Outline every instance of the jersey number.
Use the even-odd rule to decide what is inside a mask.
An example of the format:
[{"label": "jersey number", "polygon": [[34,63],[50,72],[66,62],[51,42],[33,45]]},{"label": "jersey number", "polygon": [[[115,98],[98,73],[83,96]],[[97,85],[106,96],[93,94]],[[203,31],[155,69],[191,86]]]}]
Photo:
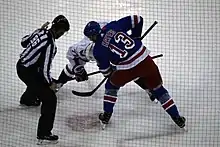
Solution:
[{"label": "jersey number", "polygon": [[[117,43],[122,42],[124,44],[124,48],[127,49],[132,49],[135,45],[134,40],[132,40],[129,36],[122,32],[117,32],[114,37],[115,42]],[[119,55],[121,59],[122,58],[123,58],[127,56],[128,52],[125,50],[121,49],[116,46],[112,44],[110,44],[109,47],[111,51]]]},{"label": "jersey number", "polygon": [[33,47],[37,45],[40,41],[40,37],[36,34],[30,41],[31,43],[32,48]]}]

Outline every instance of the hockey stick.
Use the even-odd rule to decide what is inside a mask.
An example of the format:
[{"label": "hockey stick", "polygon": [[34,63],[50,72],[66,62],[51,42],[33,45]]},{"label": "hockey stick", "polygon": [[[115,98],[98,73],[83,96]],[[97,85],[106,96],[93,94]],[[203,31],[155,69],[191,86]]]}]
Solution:
[{"label": "hockey stick", "polygon": [[[87,74],[87,76],[95,75],[96,74],[101,73],[101,71],[97,71]],[[73,78],[71,79],[74,80],[77,78],[75,77]]]},{"label": "hockey stick", "polygon": [[[83,97],[87,97],[93,95],[106,80],[108,78],[106,77],[95,87],[96,88],[91,91],[87,92],[80,92],[72,90],[72,93],[75,95]],[[163,56],[163,54],[158,54],[160,55],[153,56],[152,59],[158,58]],[[98,70],[97,73],[99,72]]]},{"label": "hockey stick", "polygon": [[152,57],[152,59],[159,58],[159,57],[163,57],[163,54],[158,54],[160,55],[156,55]]},{"label": "hockey stick", "polygon": [[106,81],[107,77],[106,77],[95,87],[96,88],[91,91],[87,92],[79,92],[72,90],[72,93],[75,95],[83,97],[87,97],[93,95],[104,82]]},{"label": "hockey stick", "polygon": [[[96,71],[94,72],[86,74],[89,76],[94,75],[102,72],[100,71]],[[158,58],[163,56],[163,54],[158,54],[160,55],[156,55],[151,58],[153,59]],[[75,77],[71,80],[75,80],[77,78]]]},{"label": "hockey stick", "polygon": [[140,39],[141,40],[152,30],[154,26],[158,24],[157,20],[156,22],[155,20],[154,23],[148,28],[149,29],[145,31],[145,32]]},{"label": "hockey stick", "polygon": [[[72,90],[72,93],[75,95],[83,97],[87,97],[93,95],[98,89],[107,79],[107,77],[106,77],[95,87],[96,88],[91,91],[87,92],[79,92]],[[140,39],[142,40],[153,28],[158,22],[156,20],[148,29],[147,31],[146,29],[146,31]],[[161,54],[159,55],[153,56],[152,59],[159,58],[157,57],[161,57],[164,55]]]}]

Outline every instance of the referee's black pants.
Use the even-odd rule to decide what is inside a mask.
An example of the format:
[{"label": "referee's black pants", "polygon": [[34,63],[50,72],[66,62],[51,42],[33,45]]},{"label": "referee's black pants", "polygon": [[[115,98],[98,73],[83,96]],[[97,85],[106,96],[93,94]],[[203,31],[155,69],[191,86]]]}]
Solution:
[{"label": "referee's black pants", "polygon": [[54,121],[55,117],[57,102],[57,98],[54,91],[53,92],[47,84],[46,84],[44,79],[42,75],[38,72],[37,68],[33,67],[25,67],[18,62],[17,65],[17,72],[18,76],[27,86],[34,94],[35,95],[39,98],[42,103],[41,108],[41,115],[39,119],[37,131],[37,136],[41,136],[50,135],[53,128]]}]

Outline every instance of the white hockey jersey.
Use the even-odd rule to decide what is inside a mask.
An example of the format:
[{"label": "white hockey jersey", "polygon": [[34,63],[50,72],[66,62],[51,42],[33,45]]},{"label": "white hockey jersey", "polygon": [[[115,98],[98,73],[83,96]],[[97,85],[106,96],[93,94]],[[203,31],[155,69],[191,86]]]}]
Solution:
[{"label": "white hockey jersey", "polygon": [[74,73],[76,73],[78,68],[85,66],[83,65],[87,64],[85,63],[90,61],[86,58],[86,55],[85,50],[87,46],[91,43],[93,43],[86,37],[83,38],[83,39],[75,44],[73,44],[73,45],[69,47],[66,57],[69,61],[69,64],[67,64],[64,70],[64,72],[65,72],[67,76],[72,77],[74,77]]},{"label": "white hockey jersey", "polygon": [[[88,59],[88,54],[86,51],[86,48],[93,42],[91,41],[85,36],[82,40],[76,43],[69,47],[66,57],[69,61],[69,62],[64,69],[65,74],[68,76],[73,78],[75,73],[77,73],[77,70],[83,68],[87,61],[88,62],[92,59]],[[101,28],[107,24],[109,22],[105,21],[101,21],[97,22],[99,23]],[[87,53],[87,57],[86,54],[86,52]]]}]

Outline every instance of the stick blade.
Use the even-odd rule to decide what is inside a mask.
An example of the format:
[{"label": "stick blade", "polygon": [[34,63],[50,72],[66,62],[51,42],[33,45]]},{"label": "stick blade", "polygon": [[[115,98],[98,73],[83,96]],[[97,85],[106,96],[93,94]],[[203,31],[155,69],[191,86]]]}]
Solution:
[{"label": "stick blade", "polygon": [[83,97],[88,97],[92,95],[93,95],[93,91],[89,92],[80,92],[72,90],[72,93],[75,95]]},{"label": "stick blade", "polygon": [[152,59],[159,58],[159,57],[163,57],[163,54],[158,54],[160,55],[156,55],[152,57]]},{"label": "stick blade", "polygon": [[79,92],[72,90],[72,93],[75,95],[84,97],[88,97],[93,95],[98,89],[107,79],[107,77],[105,77],[96,87],[96,88],[91,91],[87,92]]}]

